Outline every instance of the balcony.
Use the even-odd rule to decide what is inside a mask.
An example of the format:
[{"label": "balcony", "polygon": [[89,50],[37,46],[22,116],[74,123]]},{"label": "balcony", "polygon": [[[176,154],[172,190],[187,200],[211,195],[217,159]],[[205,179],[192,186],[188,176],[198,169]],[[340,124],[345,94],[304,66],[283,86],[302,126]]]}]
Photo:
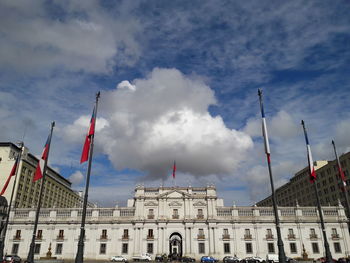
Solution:
[{"label": "balcony", "polygon": [[100,238],[102,240],[104,240],[108,239],[108,236],[106,235],[101,235]]},{"label": "balcony", "polygon": [[288,239],[291,240],[295,240],[296,239],[295,234],[288,234]]},{"label": "balcony", "polygon": [[154,236],[153,235],[149,236],[151,235],[147,235],[147,240],[154,240]]},{"label": "balcony", "polygon": [[310,234],[310,239],[318,239],[318,238],[317,234]]},{"label": "balcony", "polygon": [[203,234],[199,234],[197,235],[197,239],[201,240],[199,239],[205,239],[205,235]]},{"label": "balcony", "polygon": [[197,219],[204,219],[204,215],[197,215]]},{"label": "balcony", "polygon": [[21,236],[17,236],[17,235],[12,238],[15,240],[20,240],[21,238]]},{"label": "balcony", "polygon": [[129,236],[127,235],[123,235],[122,238],[122,240],[129,240]]},{"label": "balcony", "polygon": [[64,236],[60,235],[58,235],[56,239],[59,240],[64,240]]},{"label": "balcony", "polygon": [[250,234],[245,234],[244,236],[244,240],[252,240],[252,235]]},{"label": "balcony", "polygon": [[172,215],[172,219],[179,219],[179,215]]},{"label": "balcony", "polygon": [[230,235],[228,234],[223,234],[222,237],[223,240],[229,240],[230,239]]},{"label": "balcony", "polygon": [[275,237],[271,234],[267,234],[266,236],[266,240],[273,240],[274,238]]},{"label": "balcony", "polygon": [[35,240],[42,240],[42,236],[37,236],[36,235]]},{"label": "balcony", "polygon": [[339,239],[339,234],[332,234],[331,236],[333,240],[335,240]]},{"label": "balcony", "polygon": [[147,219],[154,219],[154,215],[149,215],[148,214]]}]

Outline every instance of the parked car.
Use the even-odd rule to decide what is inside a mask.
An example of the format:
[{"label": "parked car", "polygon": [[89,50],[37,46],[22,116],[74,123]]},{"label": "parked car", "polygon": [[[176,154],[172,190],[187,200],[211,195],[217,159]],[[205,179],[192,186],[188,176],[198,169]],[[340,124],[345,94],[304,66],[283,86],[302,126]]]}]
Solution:
[{"label": "parked car", "polygon": [[226,256],[223,258],[223,262],[226,263],[238,263],[242,260],[240,258],[233,256]]},{"label": "parked car", "polygon": [[183,262],[195,262],[195,258],[190,257],[186,256],[182,256],[184,257],[181,257],[180,261]]},{"label": "parked car", "polygon": [[264,263],[266,262],[265,259],[263,259],[259,257],[248,257],[244,259],[244,262],[249,263]]},{"label": "parked car", "polygon": [[20,257],[16,255],[6,255],[4,258],[4,262],[19,263],[23,262],[22,261]]},{"label": "parked car", "polygon": [[289,263],[296,263],[298,262],[294,259],[289,257],[286,257],[286,262]]},{"label": "parked car", "polygon": [[266,258],[266,262],[271,263],[275,263],[279,262],[279,255],[277,254],[267,254]]},{"label": "parked car", "polygon": [[135,256],[132,257],[133,261],[152,261],[152,258],[150,254],[146,253],[147,254],[143,254]]},{"label": "parked car", "polygon": [[121,256],[112,256],[111,259],[112,262],[127,262],[128,261],[125,257]]},{"label": "parked car", "polygon": [[157,254],[155,257],[155,261],[158,262],[167,262],[168,260],[168,258],[166,254],[160,255],[162,254]]},{"label": "parked car", "polygon": [[200,262],[203,263],[214,263],[219,261],[220,260],[213,258],[215,257],[207,256],[202,256]]},{"label": "parked car", "polygon": [[[328,260],[324,257],[320,257],[322,258],[319,258],[315,261],[319,263],[319,262],[324,263],[328,262],[326,261]],[[337,263],[338,261],[336,259],[332,259],[334,263]]]}]

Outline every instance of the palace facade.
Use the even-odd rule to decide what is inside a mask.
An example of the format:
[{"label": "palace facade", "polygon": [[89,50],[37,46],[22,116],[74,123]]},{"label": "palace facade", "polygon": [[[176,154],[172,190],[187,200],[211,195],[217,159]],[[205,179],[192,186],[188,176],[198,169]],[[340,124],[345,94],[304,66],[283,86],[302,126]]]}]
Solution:
[{"label": "palace facade", "polygon": [[[148,188],[139,185],[135,190],[134,198],[129,200],[126,207],[102,208],[89,208],[87,212],[85,246],[84,259],[94,259],[109,260],[111,256],[122,255],[127,258],[144,253],[150,253],[153,257],[157,254],[167,254],[174,253],[199,258],[204,255],[211,255],[221,260],[225,255],[235,255],[242,258],[249,256],[257,256],[265,258],[267,254],[278,254],[276,230],[274,222],[274,214],[271,207],[246,207],[224,206],[223,199],[218,198],[215,186],[199,187],[170,187]],[[40,214],[35,249],[35,258],[46,256],[50,245],[52,254],[59,259],[75,259],[80,231],[81,213],[81,208],[42,208]],[[293,258],[301,257],[304,251],[310,258],[324,257],[323,237],[316,207],[297,207],[279,207],[279,213],[281,224],[281,231],[286,255]],[[27,257],[30,243],[35,215],[35,209],[17,208],[11,211],[5,246],[5,253],[17,254],[23,258]],[[333,258],[349,256],[350,252],[350,240],[344,208],[340,205],[323,207],[327,237]]]}]

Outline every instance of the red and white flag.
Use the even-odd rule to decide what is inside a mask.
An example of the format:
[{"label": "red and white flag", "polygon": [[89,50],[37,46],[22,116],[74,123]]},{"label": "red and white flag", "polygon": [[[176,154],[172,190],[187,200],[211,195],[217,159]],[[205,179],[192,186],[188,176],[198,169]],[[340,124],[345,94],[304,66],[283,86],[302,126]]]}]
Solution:
[{"label": "red and white flag", "polygon": [[11,179],[11,177],[15,175],[16,174],[16,170],[19,162],[19,157],[17,157],[15,162],[13,166],[9,176],[5,183],[5,185],[4,185],[2,190],[0,194],[1,197],[5,192]]},{"label": "red and white flag", "polygon": [[304,125],[304,121],[302,121],[302,126],[303,124],[305,138],[307,149],[307,153],[309,168],[310,182],[315,182],[316,178],[316,174],[315,170],[310,146],[306,130]]},{"label": "red and white flag", "polygon": [[95,132],[95,124],[96,120],[95,117],[96,115],[95,110],[96,108],[94,107],[92,115],[88,132],[86,136],[85,140],[81,157],[80,163],[86,162],[88,160],[89,156],[90,149],[91,139]]},{"label": "red and white flag", "polygon": [[176,168],[176,163],[174,160],[173,171],[172,175],[175,180]]},{"label": "red and white flag", "polygon": [[48,157],[49,146],[51,141],[50,135],[49,135],[45,144],[42,154],[41,158],[39,160],[35,173],[33,178],[33,182],[34,182],[42,178],[43,176],[43,171],[45,163]]}]

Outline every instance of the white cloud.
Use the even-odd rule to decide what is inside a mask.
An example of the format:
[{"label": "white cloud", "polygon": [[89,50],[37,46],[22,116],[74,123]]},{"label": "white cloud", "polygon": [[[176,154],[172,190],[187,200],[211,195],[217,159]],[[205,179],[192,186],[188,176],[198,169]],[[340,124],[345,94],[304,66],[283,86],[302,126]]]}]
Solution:
[{"label": "white cloud", "polygon": [[[166,176],[167,172],[172,166],[172,162],[176,159],[179,171],[192,174],[197,176],[215,174],[220,175],[232,173],[243,159],[248,149],[252,148],[253,144],[251,138],[245,133],[227,128],[220,116],[212,117],[208,111],[208,107],[216,102],[213,91],[199,78],[186,76],[175,69],[163,69],[155,68],[146,79],[136,79],[131,84],[126,81],[121,82],[116,90],[101,95],[101,111],[106,123],[96,137],[97,146],[99,150],[106,154],[117,169],[129,168],[144,171],[152,178],[160,178]],[[72,138],[79,133],[75,130],[80,130],[81,123],[88,121],[81,117],[66,128]]]},{"label": "white cloud", "polygon": [[42,1],[19,1],[23,4],[14,4],[9,1],[2,1],[0,5],[0,31],[2,38],[0,45],[0,68],[7,69],[13,69],[20,72],[40,73],[59,68],[75,72],[84,71],[90,73],[109,73],[116,64],[131,65],[140,56],[140,48],[134,37],[141,27],[137,20],[133,19],[125,13],[114,18],[100,6],[97,1],[93,1],[89,4],[79,3],[81,1],[56,1],[55,8],[62,11],[61,17],[55,17]]},{"label": "white cloud", "polygon": [[[291,115],[285,111],[281,110],[274,116],[272,118],[266,117],[267,126],[269,137],[273,138],[275,137],[282,138],[290,138],[300,134],[300,128],[297,121],[293,120]],[[243,130],[245,132],[254,137],[262,136],[261,119],[257,118],[252,118],[254,119],[249,119],[246,125]]]},{"label": "white cloud", "polygon": [[70,174],[69,179],[72,183],[73,184],[77,185],[81,183],[84,179],[84,178],[83,174],[79,171],[74,172],[71,176]]}]

